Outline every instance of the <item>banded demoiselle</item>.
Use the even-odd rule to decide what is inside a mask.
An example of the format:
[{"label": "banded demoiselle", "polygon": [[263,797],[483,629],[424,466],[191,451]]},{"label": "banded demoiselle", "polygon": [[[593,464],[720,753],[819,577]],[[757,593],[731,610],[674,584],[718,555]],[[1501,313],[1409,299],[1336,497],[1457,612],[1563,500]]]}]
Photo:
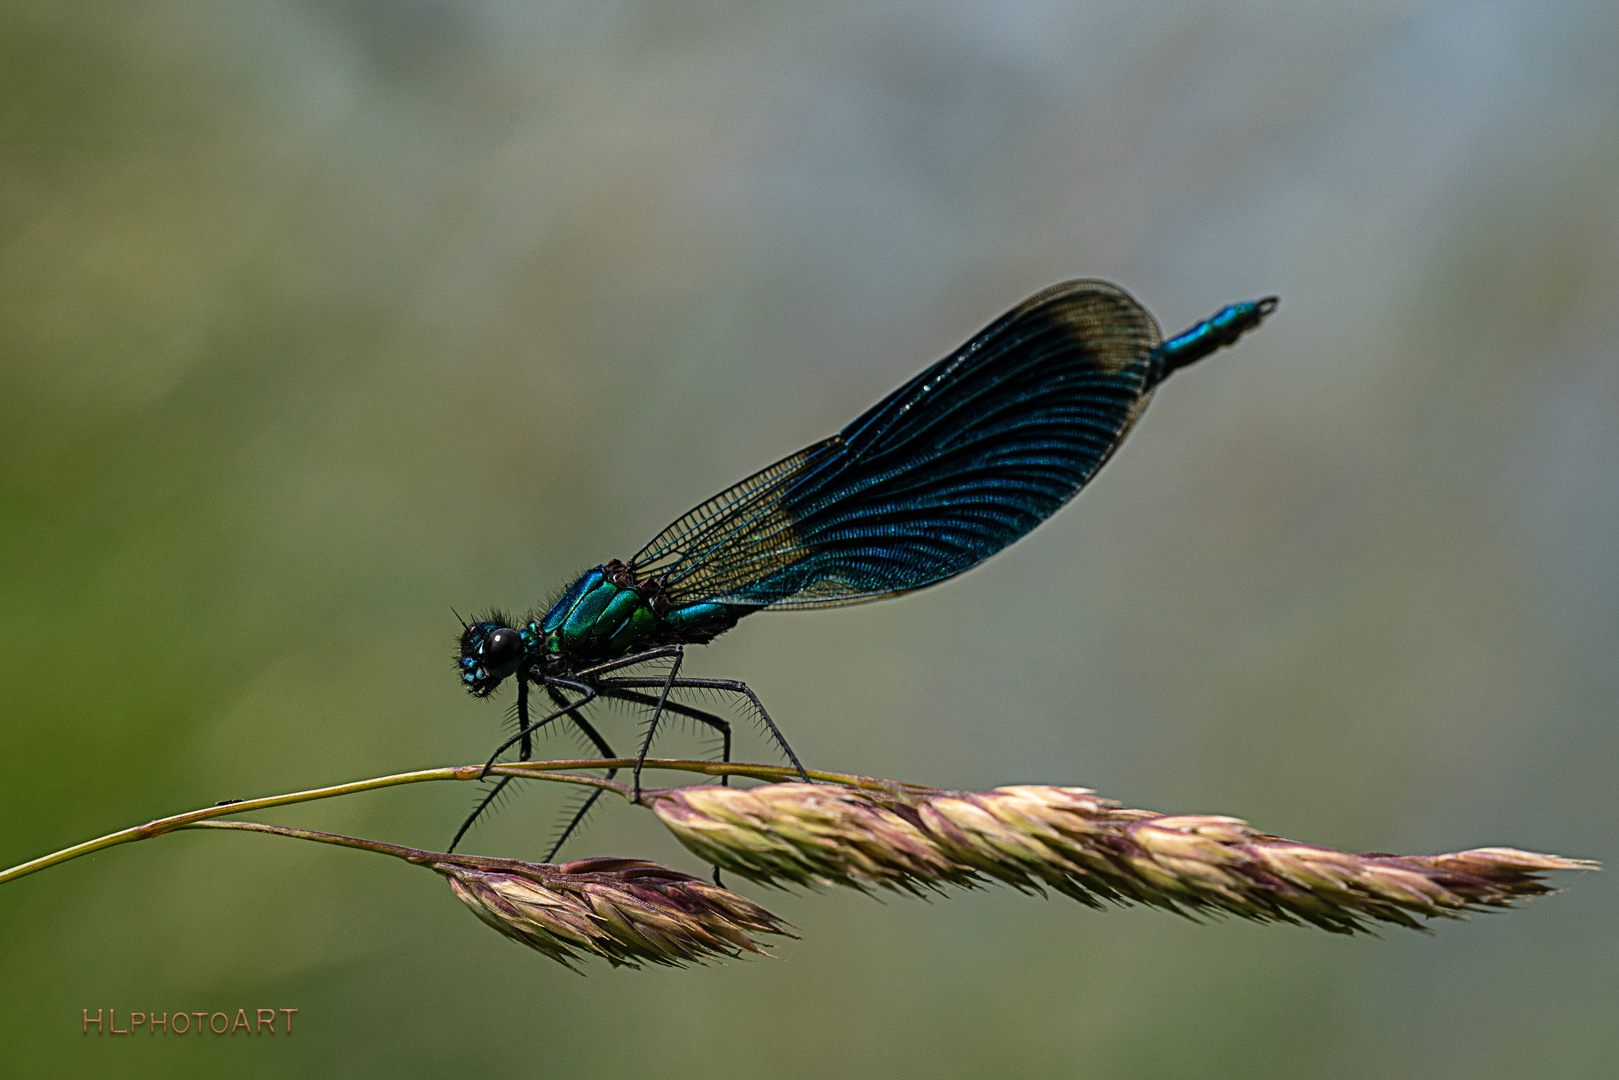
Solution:
[{"label": "banded demoiselle", "polygon": [[[1235,341],[1276,309],[1277,297],[1230,305],[1167,342],[1150,314],[1118,286],[1081,279],[1052,286],[1018,305],[832,436],[782,459],[693,508],[626,561],[610,560],[582,575],[548,609],[518,621],[495,611],[463,627],[457,664],[462,683],[475,697],[488,697],[505,679],[516,677],[518,732],[493,754],[490,764],[514,744],[528,761],[534,732],[566,716],[608,758],[618,756],[579,710],[599,696],[652,708],[634,770],[635,795],[658,722],[666,712],[691,718],[721,733],[725,761],[731,757],[728,721],[670,698],[674,690],[702,689],[743,698],[805,780],[803,766],[754,692],[742,681],[681,677],[685,646],[706,643],[755,611],[828,607],[881,599],[944,581],[974,567],[1027,533],[1069,501],[1111,456],[1142,414],[1157,386],[1172,373]],[[530,720],[530,687],[544,691],[555,710]],[[456,844],[509,779],[493,788],[456,834]],[[669,663],[662,675],[626,675],[624,670],[658,659]],[[557,839],[552,856],[601,793],[597,788]]]}]

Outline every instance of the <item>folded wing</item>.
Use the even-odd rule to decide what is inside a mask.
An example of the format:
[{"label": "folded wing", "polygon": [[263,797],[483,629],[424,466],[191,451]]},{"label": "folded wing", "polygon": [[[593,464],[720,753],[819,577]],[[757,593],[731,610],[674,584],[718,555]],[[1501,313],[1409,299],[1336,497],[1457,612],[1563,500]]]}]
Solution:
[{"label": "folded wing", "polygon": [[1073,281],[1051,287],[1014,308],[950,355],[915,377],[832,437],[784,459],[696,507],[659,534],[632,561],[637,574],[661,576],[674,604],[710,602],[780,608],[831,606],[876,599],[943,581],[976,565],[1030,531],[1074,496],[1114,452],[1151,399],[1148,359],[1162,338],[1154,319],[1125,292],[1103,281]]}]

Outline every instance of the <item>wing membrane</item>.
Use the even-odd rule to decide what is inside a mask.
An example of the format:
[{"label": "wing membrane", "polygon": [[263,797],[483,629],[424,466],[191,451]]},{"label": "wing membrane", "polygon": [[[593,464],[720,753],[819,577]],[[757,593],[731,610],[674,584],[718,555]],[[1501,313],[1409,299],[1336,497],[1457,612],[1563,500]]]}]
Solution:
[{"label": "wing membrane", "polygon": [[633,560],[638,573],[663,576],[671,600],[792,608],[830,606],[874,599],[934,584],[969,569],[1030,531],[1074,496],[1117,448],[1151,398],[1148,357],[1162,339],[1156,321],[1127,294],[1105,282],[1073,281],[1048,288],[1007,313],[956,351],[912,379],[835,435],[776,463],[691,510],[653,539]]}]

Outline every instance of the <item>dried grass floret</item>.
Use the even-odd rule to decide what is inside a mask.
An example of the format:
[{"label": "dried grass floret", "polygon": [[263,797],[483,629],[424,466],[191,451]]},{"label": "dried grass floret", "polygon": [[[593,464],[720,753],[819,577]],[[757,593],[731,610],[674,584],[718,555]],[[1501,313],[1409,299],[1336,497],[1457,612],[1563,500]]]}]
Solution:
[{"label": "dried grass floret", "polygon": [[1229,914],[1258,921],[1308,923],[1339,934],[1364,931],[1374,922],[1421,928],[1416,916],[1454,918],[1553,891],[1540,875],[1555,870],[1594,869],[1590,861],[1492,847],[1439,855],[1352,854],[1263,834],[1238,818],[1212,815],[1164,815],[1121,807],[1085,788],[1023,785],[978,792],[782,783],[747,789],[699,786],[647,793],[646,802],[683,845],[708,862],[767,885],[874,887],[916,893],[995,880],[1026,891],[1054,890],[1090,905],[1140,903],[1186,915]]}]

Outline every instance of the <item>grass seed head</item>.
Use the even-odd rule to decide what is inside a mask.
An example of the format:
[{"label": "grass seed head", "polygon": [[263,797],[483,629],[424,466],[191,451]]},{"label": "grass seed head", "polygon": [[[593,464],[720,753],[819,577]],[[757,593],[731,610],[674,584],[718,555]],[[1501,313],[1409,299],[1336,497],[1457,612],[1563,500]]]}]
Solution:
[{"label": "grass seed head", "polygon": [[448,856],[432,866],[450,880],[452,890],[480,919],[504,934],[572,968],[578,960],[594,954],[615,965],[637,967],[644,963],[679,966],[763,951],[756,939],[762,935],[792,936],[778,917],[748,900],[714,884],[648,862],[624,859],[586,859],[555,866],[506,860],[464,859]]},{"label": "grass seed head", "polygon": [[681,842],[701,858],[764,884],[833,885],[921,892],[997,880],[1026,891],[1052,889],[1096,907],[1106,902],[1147,904],[1187,915],[1230,914],[1254,920],[1310,923],[1333,932],[1351,933],[1378,922],[1420,928],[1415,916],[1453,918],[1552,891],[1540,876],[1546,871],[1596,868],[1594,863],[1497,847],[1433,856],[1359,855],[1298,843],[1260,832],[1237,818],[1211,815],[1162,815],[1120,807],[1086,789],[1027,785],[974,793],[904,788],[878,790],[823,784],[782,783],[746,789],[704,785],[647,793],[652,809]]}]

